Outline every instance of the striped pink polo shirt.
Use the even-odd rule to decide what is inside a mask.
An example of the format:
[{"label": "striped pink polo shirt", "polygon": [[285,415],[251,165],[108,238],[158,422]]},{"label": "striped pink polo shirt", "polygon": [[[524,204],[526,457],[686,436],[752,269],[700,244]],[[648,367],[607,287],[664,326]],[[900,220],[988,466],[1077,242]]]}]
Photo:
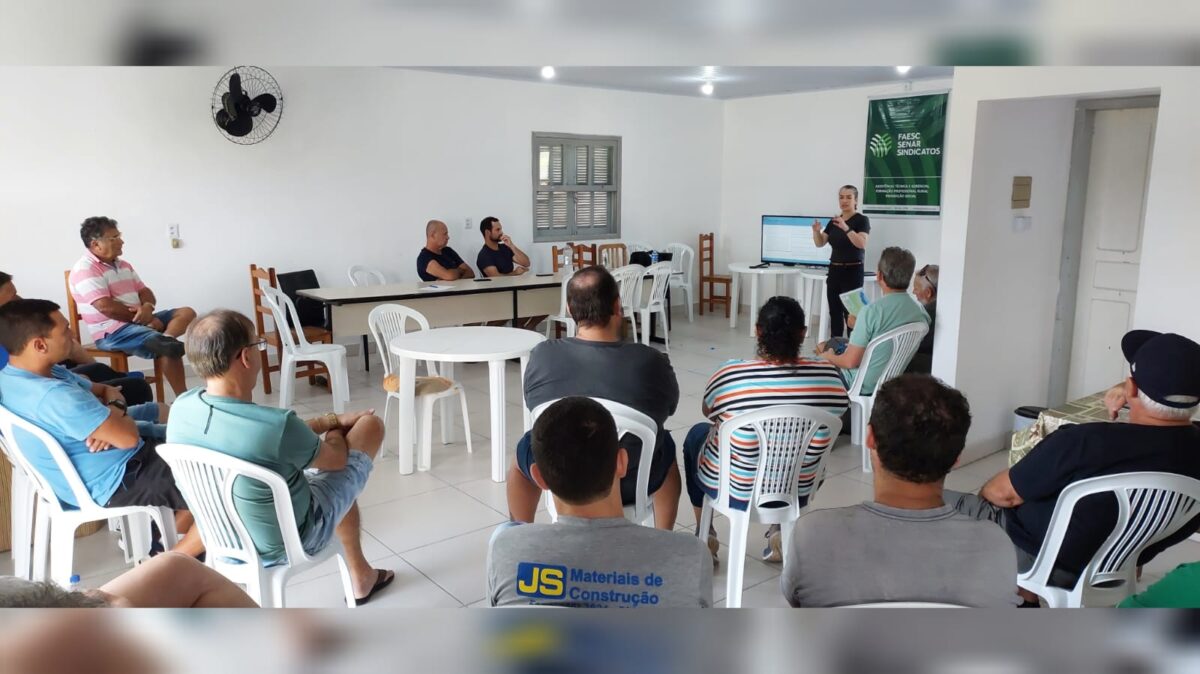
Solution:
[{"label": "striped pink polo shirt", "polygon": [[136,311],[140,304],[138,292],[146,287],[132,266],[122,259],[117,259],[113,264],[105,263],[88,250],[72,268],[69,279],[71,291],[83,321],[87,324],[93,340],[98,340],[117,331],[129,323],[107,317],[94,308],[92,302],[110,297]]}]

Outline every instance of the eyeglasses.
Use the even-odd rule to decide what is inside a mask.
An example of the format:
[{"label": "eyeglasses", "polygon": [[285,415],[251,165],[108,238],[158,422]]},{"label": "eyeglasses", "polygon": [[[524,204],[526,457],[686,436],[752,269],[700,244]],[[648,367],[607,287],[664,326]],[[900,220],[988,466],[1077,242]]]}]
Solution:
[{"label": "eyeglasses", "polygon": [[122,234],[118,233],[114,235],[108,236],[95,237],[92,241],[108,241],[123,240]]},{"label": "eyeglasses", "polygon": [[245,348],[250,349],[255,349],[259,351],[266,351],[268,344],[267,340],[263,339],[248,344]]}]

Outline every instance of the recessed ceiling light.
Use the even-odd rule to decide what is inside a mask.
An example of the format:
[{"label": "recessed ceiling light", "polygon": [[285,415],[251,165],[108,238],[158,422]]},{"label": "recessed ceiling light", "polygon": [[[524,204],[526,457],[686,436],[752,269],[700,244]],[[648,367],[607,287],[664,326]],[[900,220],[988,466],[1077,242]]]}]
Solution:
[{"label": "recessed ceiling light", "polygon": [[896,65],[896,70],[900,75],[904,75],[908,73],[912,66],[906,65]]},{"label": "recessed ceiling light", "polygon": [[545,79],[553,79],[556,74],[554,66],[544,66],[541,70],[541,77]]},{"label": "recessed ceiling light", "polygon": [[705,82],[700,88],[701,93],[705,95],[712,95],[714,91],[714,85],[710,82]]}]

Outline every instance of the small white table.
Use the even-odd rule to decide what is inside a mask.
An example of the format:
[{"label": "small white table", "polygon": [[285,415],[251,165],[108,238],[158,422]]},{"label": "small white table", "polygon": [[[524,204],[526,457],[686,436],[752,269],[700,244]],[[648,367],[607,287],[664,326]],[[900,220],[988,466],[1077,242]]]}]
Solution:
[{"label": "small white table", "polygon": [[[807,313],[809,335],[814,333],[813,321],[819,321],[815,332],[818,343],[828,340],[830,336],[829,308],[826,299],[826,282],[828,274],[827,269],[805,268],[802,273],[803,291],[800,297]],[[880,297],[880,291],[878,285],[875,281],[875,272],[864,272],[864,289],[869,300],[874,301]],[[809,307],[817,307],[814,312]]]},{"label": "small white table", "polygon": [[730,328],[736,328],[738,311],[740,306],[740,275],[750,275],[751,292],[750,301],[750,314],[749,319],[751,336],[754,333],[759,305],[759,277],[764,276],[777,276],[796,275],[795,297],[803,297],[801,272],[807,271],[802,267],[791,267],[775,265],[768,267],[757,268],[749,263],[732,263],[728,266],[732,279],[731,296],[732,308],[730,314]]},{"label": "small white table", "polygon": [[[390,351],[397,357],[399,404],[398,452],[400,474],[411,474],[413,470],[414,387],[417,360],[426,360],[452,363],[487,362],[489,367],[492,462],[492,480],[504,483],[506,474],[506,446],[505,411],[506,399],[505,362],[518,357],[523,381],[530,351],[546,338],[536,332],[504,327],[468,326],[439,328],[410,333],[396,337],[389,344]],[[528,431],[531,425],[529,411],[525,408],[524,413],[524,428]],[[523,389],[519,387],[519,398],[524,409]]]}]

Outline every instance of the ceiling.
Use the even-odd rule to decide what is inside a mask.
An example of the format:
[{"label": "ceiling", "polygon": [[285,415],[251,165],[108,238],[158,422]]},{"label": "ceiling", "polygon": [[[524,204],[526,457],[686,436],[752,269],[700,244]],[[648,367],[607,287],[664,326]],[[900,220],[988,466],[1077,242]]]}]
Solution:
[{"label": "ceiling", "polygon": [[466,67],[424,67],[412,69],[427,71],[505,79],[546,82],[560,85],[592,87],[685,96],[704,97],[699,88],[707,78],[715,85],[711,98],[728,99],[771,95],[933,78],[950,78],[953,74],[953,66],[913,66],[907,74],[901,76],[893,66],[786,66],[768,67],[746,66],[569,66],[555,67],[556,73],[552,80],[542,79],[540,66],[471,66]]}]

